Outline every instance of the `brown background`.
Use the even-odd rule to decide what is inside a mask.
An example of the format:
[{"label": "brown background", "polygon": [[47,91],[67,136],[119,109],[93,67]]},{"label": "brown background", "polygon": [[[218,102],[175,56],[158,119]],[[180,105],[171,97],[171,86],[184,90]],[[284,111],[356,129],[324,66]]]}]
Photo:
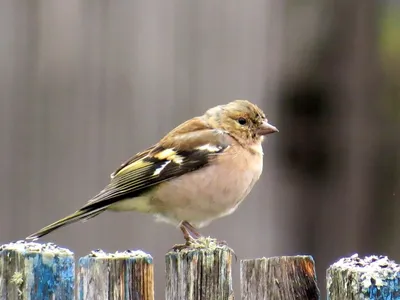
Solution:
[{"label": "brown background", "polygon": [[[392,48],[388,53],[382,37],[387,37],[384,24],[388,9],[399,9],[396,3],[368,0],[313,0],[307,1],[257,0],[185,1],[146,0],[93,1],[85,0],[25,1],[1,0],[0,8],[0,244],[19,239],[77,209],[107,184],[109,174],[127,158],[154,143],[168,131],[186,119],[202,114],[209,107],[236,99],[248,99],[260,105],[281,132],[266,139],[264,174],[248,198],[233,215],[214,222],[202,232],[226,240],[240,258],[280,255],[312,254],[317,262],[320,287],[324,290],[325,267],[340,257],[355,252],[385,254],[400,260],[397,216],[400,191],[399,168],[399,65]],[[182,241],[181,233],[173,227],[153,222],[152,217],[133,213],[106,213],[86,223],[72,225],[43,239],[71,249],[78,257],[98,248],[111,251],[139,248],[152,254],[156,263],[156,299],[163,299],[164,253],[174,244]],[[236,294],[238,298],[239,263],[234,266]]]}]

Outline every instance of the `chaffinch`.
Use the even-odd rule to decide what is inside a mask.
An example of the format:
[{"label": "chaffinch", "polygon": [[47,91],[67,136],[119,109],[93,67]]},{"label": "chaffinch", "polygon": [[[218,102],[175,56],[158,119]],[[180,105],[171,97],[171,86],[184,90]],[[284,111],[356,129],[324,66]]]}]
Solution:
[{"label": "chaffinch", "polygon": [[30,235],[27,239],[37,239],[63,226],[81,220],[86,220],[96,216],[105,211],[136,211],[153,214],[160,220],[173,224],[181,229],[187,242],[202,237],[197,229],[205,226],[215,219],[231,214],[248,194],[261,175],[263,166],[263,157],[262,142],[266,134],[278,132],[277,128],[269,124],[262,110],[247,100],[236,100],[225,105],[220,105],[207,110],[204,115],[188,120],[171,131],[156,144],[134,156],[112,173],[110,182],[102,191],[74,213]]}]

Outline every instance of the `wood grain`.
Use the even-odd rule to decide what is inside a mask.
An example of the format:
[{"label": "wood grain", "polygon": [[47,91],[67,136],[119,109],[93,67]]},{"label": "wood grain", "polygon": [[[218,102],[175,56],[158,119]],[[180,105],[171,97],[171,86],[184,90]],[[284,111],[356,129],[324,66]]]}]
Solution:
[{"label": "wood grain", "polygon": [[186,249],[178,252],[172,251],[166,254],[166,283],[165,300],[171,300],[229,300],[233,299],[232,276],[231,271],[232,255],[233,253],[231,249],[225,246],[218,246],[212,240],[207,239],[204,244],[200,245],[196,248]]},{"label": "wood grain", "polygon": [[111,299],[115,300],[154,300],[154,283],[153,260],[151,256],[141,251],[130,251],[111,253],[106,253],[100,250],[96,250],[90,254],[79,259],[79,276],[78,274],[79,285],[78,300],[85,300]]},{"label": "wood grain", "polygon": [[241,260],[241,300],[262,300],[266,299],[281,300],[301,299],[314,300],[320,299],[320,295],[316,281],[315,268],[313,259],[309,256],[285,256],[278,257]]}]

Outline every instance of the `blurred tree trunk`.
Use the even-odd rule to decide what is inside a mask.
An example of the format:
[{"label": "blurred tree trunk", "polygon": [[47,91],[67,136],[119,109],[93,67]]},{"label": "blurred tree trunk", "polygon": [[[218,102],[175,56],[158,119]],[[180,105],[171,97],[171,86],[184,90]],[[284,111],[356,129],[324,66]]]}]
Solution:
[{"label": "blurred tree trunk", "polygon": [[[286,79],[281,86],[282,90],[281,117],[289,119],[281,133],[290,131],[290,135],[282,134],[282,145],[281,159],[285,168],[291,169],[290,176],[297,189],[297,199],[302,209],[298,210],[298,233],[302,242],[301,249],[306,249],[315,256],[317,263],[317,271],[323,288],[325,267],[341,256],[360,251],[375,250],[371,247],[370,232],[374,230],[376,223],[370,221],[374,214],[375,203],[379,200],[374,193],[381,175],[375,171],[381,160],[378,154],[380,150],[382,126],[380,110],[380,80],[378,48],[378,27],[380,8],[376,0],[332,1],[320,1],[315,7],[315,12],[321,19],[308,29],[315,34],[311,40],[315,43],[307,46],[302,64],[301,72],[291,69],[297,65],[292,63],[285,71]],[[293,41],[295,33],[289,31],[287,45],[294,45],[298,40]],[[294,1],[288,4],[295,12],[298,3]],[[303,19],[288,17],[288,21],[295,22]],[[297,27],[289,23],[291,30]],[[299,53],[298,48],[290,52]]]},{"label": "blurred tree trunk", "polygon": [[369,217],[374,225],[370,230],[370,236],[374,236],[375,244],[368,243],[368,250],[375,246],[378,251],[386,254],[395,259],[400,260],[399,250],[400,248],[400,241],[396,237],[398,233],[398,213],[400,209],[400,106],[399,96],[400,86],[400,3],[397,1],[386,1],[387,5],[382,9],[380,25],[380,49],[382,68],[382,89],[383,91],[380,103],[380,112],[382,116],[379,137],[381,142],[378,150],[375,154],[375,166],[376,182],[373,195],[375,199],[373,211]]}]

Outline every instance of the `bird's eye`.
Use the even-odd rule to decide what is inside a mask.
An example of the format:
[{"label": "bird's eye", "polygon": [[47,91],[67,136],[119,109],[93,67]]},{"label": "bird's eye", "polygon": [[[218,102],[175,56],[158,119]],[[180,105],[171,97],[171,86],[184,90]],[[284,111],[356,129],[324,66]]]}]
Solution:
[{"label": "bird's eye", "polygon": [[240,125],[245,125],[247,122],[248,121],[244,118],[242,117],[237,120]]}]

